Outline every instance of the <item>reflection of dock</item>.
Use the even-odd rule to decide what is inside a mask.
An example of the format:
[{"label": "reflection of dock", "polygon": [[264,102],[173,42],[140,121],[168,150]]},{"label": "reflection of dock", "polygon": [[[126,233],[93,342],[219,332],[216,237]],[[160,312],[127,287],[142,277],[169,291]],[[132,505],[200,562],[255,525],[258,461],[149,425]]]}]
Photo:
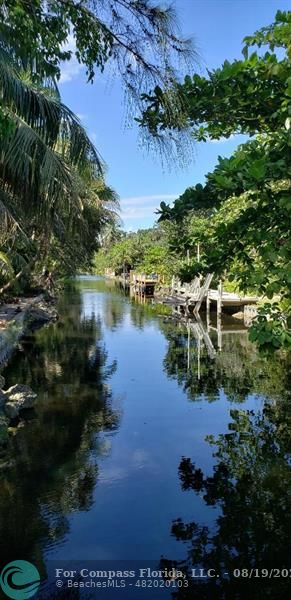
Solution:
[{"label": "reflection of dock", "polygon": [[[181,314],[179,306],[173,306],[172,309],[174,317],[178,319],[183,325],[187,327],[188,335],[188,348],[190,348],[190,337],[192,334],[197,343],[198,353],[198,363],[200,360],[200,352],[203,345],[206,349],[208,355],[212,360],[216,354],[216,350],[210,335],[213,331],[217,335],[216,340],[218,351],[221,351],[223,346],[223,337],[228,334],[238,334],[243,335],[248,331],[248,327],[243,327],[242,323],[236,321],[231,317],[226,317],[222,320],[219,315],[215,326],[210,320],[209,315],[207,315],[207,322],[203,322],[199,314],[192,318]],[[188,363],[189,361],[189,352],[188,350]]]},{"label": "reflection of dock", "polygon": [[[200,364],[200,359],[201,347],[205,346],[208,355],[212,360],[215,356],[216,352],[208,331],[203,323],[201,318],[198,314],[194,319],[188,319],[182,320],[183,325],[186,325],[187,329],[188,337],[188,369],[190,365],[190,339],[192,334],[197,344],[198,356],[198,364]],[[173,306],[173,316],[179,315]],[[181,322],[180,318],[178,322]]]},{"label": "reflection of dock", "polygon": [[223,335],[230,334],[239,334],[241,335],[247,333],[247,327],[243,327],[241,322],[235,323],[228,323],[222,322],[220,315],[217,315],[217,322],[215,327],[210,320],[209,314],[207,314],[207,330],[210,334],[211,330],[217,334],[217,346],[219,351],[223,350],[222,349],[223,343]]},{"label": "reflection of dock", "polygon": [[206,348],[209,357],[214,358],[216,351],[214,347],[208,332],[204,326],[202,321],[199,315],[197,315],[195,321],[188,321],[188,326],[190,330],[193,334],[198,343],[199,343],[198,347],[199,349],[202,341]]},{"label": "reflection of dock", "polygon": [[[230,328],[225,328],[222,326],[220,326],[220,330],[221,334],[241,334],[246,332],[247,330],[247,328],[242,328],[239,324],[237,328],[232,327]],[[217,334],[219,328],[211,325],[209,325],[209,331],[215,331]]]}]

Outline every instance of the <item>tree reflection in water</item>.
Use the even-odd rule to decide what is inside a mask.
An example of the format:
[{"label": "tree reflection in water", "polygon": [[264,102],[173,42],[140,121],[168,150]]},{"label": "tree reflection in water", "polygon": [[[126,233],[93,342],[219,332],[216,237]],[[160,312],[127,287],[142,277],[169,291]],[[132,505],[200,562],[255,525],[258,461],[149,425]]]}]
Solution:
[{"label": "tree reflection in water", "polygon": [[217,352],[214,360],[210,358],[207,349],[202,344],[200,353],[198,358],[198,344],[193,335],[189,338],[189,332],[184,324],[167,320],[161,321],[160,326],[168,342],[168,346],[164,361],[164,368],[168,377],[175,379],[185,392],[190,400],[201,400],[201,396],[209,402],[219,399],[219,395],[222,390],[230,402],[244,402],[249,393],[279,399],[289,388],[290,356],[276,356],[270,357],[260,354],[249,340],[247,332],[238,334],[230,332],[223,336],[222,352]]},{"label": "tree reflection in water", "polygon": [[[175,565],[189,572],[193,568],[215,569],[219,573],[231,573],[235,569],[258,569],[283,568],[287,554],[287,453],[290,449],[287,425],[288,399],[288,358],[276,356],[272,359],[261,356],[243,333],[238,336],[232,333],[223,336],[222,351],[212,360],[201,342],[199,358],[197,341],[188,328],[169,319],[169,307],[129,304],[120,297],[120,293],[108,289],[104,282],[92,282],[82,292],[83,298],[88,298],[87,310],[83,310],[78,289],[67,290],[59,306],[61,318],[58,323],[23,340],[21,349],[15,353],[4,374],[8,385],[20,382],[28,384],[38,393],[38,402],[23,428],[17,429],[7,455],[1,459],[11,466],[0,471],[0,552],[5,562],[20,557],[36,564],[44,578],[45,572],[43,556],[50,548],[62,542],[69,532],[71,514],[75,511],[88,511],[92,506],[101,456],[110,451],[110,440],[101,434],[118,428],[120,415],[113,409],[109,381],[117,365],[108,363],[98,313],[100,307],[108,331],[115,333],[130,321],[133,328],[141,330],[153,322],[159,338],[159,328],[168,344],[163,363],[165,376],[178,382],[190,401],[213,401],[221,397],[231,415],[228,432],[207,440],[213,445],[215,464],[212,474],[203,472],[189,457],[192,450],[178,448],[177,456],[184,452],[179,469],[180,482],[173,478],[174,483],[190,494],[194,492],[209,509],[217,518],[214,528],[194,515],[186,519],[182,502],[177,509],[177,519],[172,523],[171,534],[185,547],[185,559],[175,563],[181,552],[162,560],[161,567]],[[286,578],[239,580],[222,577],[208,580],[192,580],[190,589],[182,588],[176,591],[176,600],[200,599],[255,600],[287,598]],[[260,396],[263,408],[255,414],[244,409],[242,404],[250,394]],[[164,393],[165,378],[161,368],[161,393]],[[148,452],[156,452],[149,435]],[[145,526],[147,514],[143,511],[140,523]],[[176,470],[177,464],[169,465],[169,475]],[[95,290],[102,293],[102,297],[94,297]],[[127,487],[124,491],[125,499],[129,492]],[[158,319],[161,309],[165,316]],[[148,597],[155,597],[150,589]],[[180,427],[178,420],[173,427]]]},{"label": "tree reflection in water", "polygon": [[0,515],[0,546],[1,562],[8,562],[18,556],[36,563],[43,576],[45,571],[42,555],[43,549],[61,542],[69,529],[68,515],[74,511],[88,511],[93,501],[93,493],[98,477],[98,456],[108,451],[108,447],[97,432],[109,431],[118,427],[119,415],[112,407],[110,388],[108,381],[116,368],[116,364],[107,365],[107,356],[102,341],[101,324],[95,317],[82,318],[81,296],[76,289],[67,289],[62,298],[59,308],[61,318],[58,323],[38,332],[31,339],[27,337],[23,342],[25,352],[17,351],[4,372],[8,386],[20,381],[30,385],[38,394],[38,404],[23,428],[18,428],[7,453],[2,458],[2,463],[9,467],[0,470]]},{"label": "tree reflection in water", "polygon": [[[183,457],[179,467],[179,475],[183,491],[192,491],[201,497],[207,506],[220,509],[214,530],[194,520],[187,523],[178,518],[172,525],[172,535],[187,546],[187,557],[180,562],[163,559],[161,567],[174,565],[189,574],[193,568],[215,569],[216,574],[228,573],[230,575],[206,579],[190,579],[190,587],[173,594],[176,599],[191,598],[262,600],[266,598],[283,599],[288,597],[288,578],[265,576],[273,569],[290,569],[289,536],[291,528],[288,489],[290,446],[290,432],[288,428],[288,398],[266,403],[262,411],[255,415],[252,411],[232,410],[229,431],[215,439],[208,437],[208,442],[215,447],[214,455],[216,462],[212,475],[206,475],[189,458]],[[261,578],[236,578],[231,575],[235,569],[244,570],[258,569]]]},{"label": "tree reflection in water", "polygon": [[[168,377],[175,379],[191,401],[216,401],[223,394],[227,401],[242,405],[251,394],[262,397],[263,408],[257,413],[246,410],[231,409],[228,432],[220,435],[217,440],[208,435],[208,441],[215,449],[213,455],[216,461],[212,475],[206,474],[188,457],[182,457],[179,467],[179,477],[183,491],[193,492],[210,508],[215,508],[219,514],[214,528],[200,521],[184,522],[180,517],[172,522],[171,534],[187,548],[186,558],[180,561],[163,558],[160,565],[161,569],[175,567],[188,575],[190,584],[189,589],[182,587],[173,592],[173,597],[179,600],[197,599],[202,600],[262,600],[266,598],[281,600],[288,597],[288,577],[267,577],[272,568],[281,570],[290,567],[288,556],[290,524],[288,485],[290,446],[290,395],[289,368],[290,356],[277,354],[272,357],[260,354],[248,339],[247,331],[237,334],[231,331],[223,336],[222,351],[216,353],[214,361],[209,355],[209,349],[202,342],[200,347],[188,326],[169,317],[159,321],[159,325],[168,343],[167,351],[164,359],[164,369]],[[134,325],[143,329],[146,319],[154,314],[153,306],[133,306],[131,312]],[[189,576],[194,568],[213,569],[222,576],[209,579],[193,579]],[[233,573],[236,568],[243,574],[243,569],[257,569],[258,578],[234,578]],[[160,307],[156,306],[154,311],[161,315]]]}]

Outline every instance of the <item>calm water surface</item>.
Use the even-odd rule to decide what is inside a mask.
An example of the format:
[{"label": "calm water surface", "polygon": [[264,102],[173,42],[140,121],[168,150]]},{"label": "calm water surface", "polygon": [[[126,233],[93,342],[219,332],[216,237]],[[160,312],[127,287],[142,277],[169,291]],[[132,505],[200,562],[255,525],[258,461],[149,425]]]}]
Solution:
[{"label": "calm water surface", "polygon": [[[287,357],[267,358],[259,355],[244,331],[222,333],[222,350],[209,357],[209,338],[198,340],[197,329],[176,323],[166,309],[134,303],[111,284],[100,279],[84,277],[66,290],[59,303],[60,321],[25,338],[3,373],[7,384],[27,383],[38,393],[38,403],[16,430],[9,449],[0,454],[0,541],[1,565],[20,558],[34,562],[45,581],[37,597],[81,597],[117,599],[144,598],[287,598],[287,575],[274,578],[261,577],[261,570],[288,568],[288,458],[289,440],[286,422],[288,406]],[[144,567],[156,569],[174,566],[189,574],[192,568],[215,569],[216,578],[191,578],[188,588],[139,588],[59,591],[52,584],[53,567],[65,561],[79,561],[96,569]],[[259,569],[256,579],[233,578],[233,570]],[[217,351],[217,334],[213,329],[210,342]]]}]

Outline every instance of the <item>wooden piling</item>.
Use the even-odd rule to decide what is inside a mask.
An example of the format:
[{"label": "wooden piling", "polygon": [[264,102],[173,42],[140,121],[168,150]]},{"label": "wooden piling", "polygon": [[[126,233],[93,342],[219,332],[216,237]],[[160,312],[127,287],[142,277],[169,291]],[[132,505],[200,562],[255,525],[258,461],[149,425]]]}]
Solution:
[{"label": "wooden piling", "polygon": [[217,315],[221,316],[222,310],[222,294],[223,292],[222,287],[222,283],[220,279],[218,287],[217,304]]},{"label": "wooden piling", "polygon": [[206,305],[207,321],[211,320],[210,319],[210,312],[211,300],[209,294],[209,292],[207,292]]}]

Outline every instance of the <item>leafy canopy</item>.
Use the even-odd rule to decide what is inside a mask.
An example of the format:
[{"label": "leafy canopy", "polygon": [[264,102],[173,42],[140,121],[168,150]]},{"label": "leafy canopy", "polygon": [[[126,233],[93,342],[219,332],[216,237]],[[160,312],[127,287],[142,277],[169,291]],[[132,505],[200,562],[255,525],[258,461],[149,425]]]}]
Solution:
[{"label": "leafy canopy", "polygon": [[72,0],[3,0],[0,7],[1,25],[3,39],[9,42],[12,33],[15,39],[14,52],[16,58],[37,77],[50,76],[60,79],[60,61],[67,61],[74,55],[80,63],[85,66],[88,81],[93,81],[98,70],[102,72],[109,63],[113,64],[128,91],[134,94],[146,89],[149,82],[165,82],[173,73],[172,67],[193,57],[193,50],[190,42],[179,38],[175,12],[172,7],[164,8],[158,5],[154,5],[148,0],[83,0],[79,2]]},{"label": "leafy canopy", "polygon": [[[278,11],[273,24],[244,39],[243,58],[232,62],[226,60],[219,69],[208,71],[206,77],[196,73],[192,76],[187,75],[183,83],[174,85],[171,89],[156,87],[151,94],[143,94],[144,112],[139,124],[155,135],[167,135],[174,130],[182,131],[186,127],[190,128],[192,137],[200,142],[240,133],[252,135],[265,132],[269,133],[283,127],[285,122],[290,118],[291,78],[290,68],[291,52],[291,12]],[[257,50],[250,54],[251,46],[257,46]],[[261,53],[258,49],[268,47],[267,52]]]},{"label": "leafy canopy", "polygon": [[[145,109],[140,125],[158,137],[189,129],[193,138],[199,141],[213,140],[239,133],[256,137],[238,147],[230,158],[219,157],[217,165],[212,173],[207,173],[205,185],[198,184],[187,190],[177,199],[172,207],[162,203],[158,212],[160,222],[170,222],[170,248],[179,255],[201,243],[201,262],[193,262],[181,274],[190,277],[200,272],[213,272],[218,276],[232,278],[240,290],[251,290],[262,296],[280,301],[280,309],[266,305],[251,333],[252,338],[264,346],[272,344],[275,348],[290,344],[289,321],[291,274],[290,268],[291,248],[290,242],[291,170],[291,12],[278,11],[274,23],[244,39],[243,58],[232,62],[225,61],[221,68],[208,72],[206,78],[197,74],[186,77],[184,83],[175,85],[171,90],[158,88],[148,95],[144,95]],[[175,97],[182,108],[182,112],[175,109]],[[169,94],[172,99],[173,110],[169,110]],[[258,47],[253,53],[249,52],[253,46]]]}]

